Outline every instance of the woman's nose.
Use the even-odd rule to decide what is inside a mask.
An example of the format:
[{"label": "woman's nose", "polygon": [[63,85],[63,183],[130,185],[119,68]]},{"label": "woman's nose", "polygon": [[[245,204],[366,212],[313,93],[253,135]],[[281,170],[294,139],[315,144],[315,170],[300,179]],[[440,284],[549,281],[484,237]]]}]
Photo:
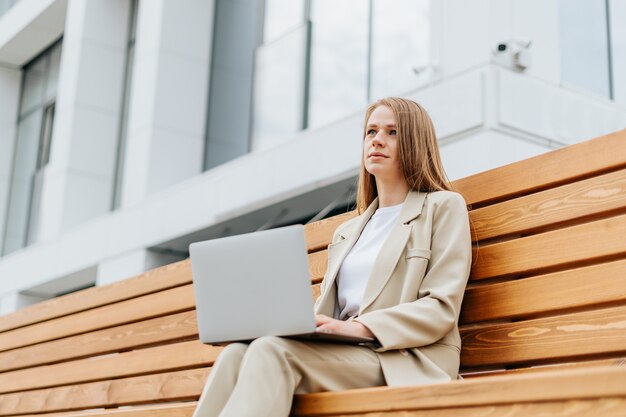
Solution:
[{"label": "woman's nose", "polygon": [[380,146],[384,146],[384,140],[382,137],[380,132],[376,134],[376,135],[373,139],[372,143],[375,147],[377,145]]}]

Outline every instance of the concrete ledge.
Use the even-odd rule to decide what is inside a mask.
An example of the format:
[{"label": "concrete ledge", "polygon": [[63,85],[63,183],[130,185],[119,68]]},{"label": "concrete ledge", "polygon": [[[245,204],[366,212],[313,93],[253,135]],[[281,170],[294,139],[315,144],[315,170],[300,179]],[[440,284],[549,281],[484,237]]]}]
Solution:
[{"label": "concrete ledge", "polygon": [[0,19],[0,63],[18,67],[22,66],[35,57],[63,34],[65,25],[65,17],[67,6],[67,0],[22,0],[17,3],[5,14]]}]

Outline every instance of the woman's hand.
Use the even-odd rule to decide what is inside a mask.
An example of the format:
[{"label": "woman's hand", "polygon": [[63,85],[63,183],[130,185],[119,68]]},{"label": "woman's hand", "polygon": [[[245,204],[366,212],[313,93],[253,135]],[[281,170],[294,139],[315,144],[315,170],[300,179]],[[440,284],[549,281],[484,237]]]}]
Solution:
[{"label": "woman's hand", "polygon": [[360,323],[355,321],[347,321],[337,320],[324,315],[315,315],[316,321],[317,331],[324,332],[338,332],[349,335],[360,337],[368,337],[373,338],[375,337],[371,331],[367,327]]}]

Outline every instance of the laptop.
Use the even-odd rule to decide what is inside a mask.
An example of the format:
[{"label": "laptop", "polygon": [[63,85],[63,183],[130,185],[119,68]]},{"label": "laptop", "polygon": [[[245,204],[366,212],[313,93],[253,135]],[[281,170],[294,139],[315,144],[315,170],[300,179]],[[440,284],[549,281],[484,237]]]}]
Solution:
[{"label": "laptop", "polygon": [[326,333],[316,332],[315,320],[303,225],[293,225],[284,227],[193,243],[189,247],[190,251],[199,336],[201,341],[208,344],[222,344],[238,341],[250,341],[259,337],[269,335],[291,337],[296,339],[343,343],[361,343],[374,342],[373,338],[365,338],[336,333]]}]

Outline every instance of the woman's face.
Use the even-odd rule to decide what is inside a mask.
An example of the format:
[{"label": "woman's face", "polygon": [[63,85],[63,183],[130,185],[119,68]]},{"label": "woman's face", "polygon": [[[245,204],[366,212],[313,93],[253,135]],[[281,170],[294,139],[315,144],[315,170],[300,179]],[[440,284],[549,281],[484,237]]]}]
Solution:
[{"label": "woman's face", "polygon": [[388,106],[378,106],[372,113],[367,121],[366,132],[363,147],[363,155],[365,167],[367,171],[376,177],[377,181],[382,180],[386,182],[393,181],[404,181],[400,166],[399,153],[399,140],[397,134],[396,120],[392,111]]}]

